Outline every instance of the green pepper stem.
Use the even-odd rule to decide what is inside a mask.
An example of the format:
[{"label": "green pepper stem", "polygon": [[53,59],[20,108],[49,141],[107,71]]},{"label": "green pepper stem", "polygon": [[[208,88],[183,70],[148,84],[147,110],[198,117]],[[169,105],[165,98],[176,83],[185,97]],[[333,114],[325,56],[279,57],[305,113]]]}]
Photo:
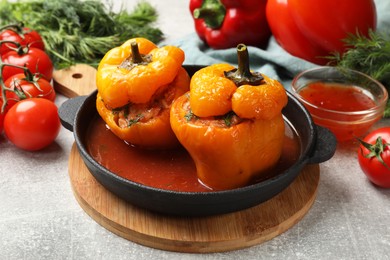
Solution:
[{"label": "green pepper stem", "polygon": [[226,10],[224,6],[220,1],[221,0],[204,0],[201,7],[200,8],[196,8],[193,12],[193,17],[196,19],[203,19],[207,26],[213,29],[217,29],[217,28],[221,27],[222,24],[225,18],[226,12]]},{"label": "green pepper stem", "polygon": [[250,71],[249,54],[247,48],[244,44],[240,44],[237,46],[238,64],[238,74],[244,77],[251,77],[252,75]]},{"label": "green pepper stem", "polygon": [[252,72],[250,70],[249,54],[248,51],[247,46],[243,44],[239,44],[237,47],[238,64],[238,68],[232,69],[234,70],[226,71],[224,73],[226,78],[227,78],[233,81],[236,85],[238,87],[242,85],[260,85],[264,79],[262,75],[260,73]]},{"label": "green pepper stem", "polygon": [[122,61],[122,63],[117,67],[120,68],[130,70],[139,65],[145,65],[149,64],[152,60],[152,56],[149,54],[141,54],[139,50],[138,44],[136,41],[132,41],[130,45],[131,47],[131,54],[129,57]]},{"label": "green pepper stem", "polygon": [[136,64],[142,64],[144,61],[139,51],[138,45],[137,42],[133,41],[132,43],[131,41],[132,60],[132,62]]}]

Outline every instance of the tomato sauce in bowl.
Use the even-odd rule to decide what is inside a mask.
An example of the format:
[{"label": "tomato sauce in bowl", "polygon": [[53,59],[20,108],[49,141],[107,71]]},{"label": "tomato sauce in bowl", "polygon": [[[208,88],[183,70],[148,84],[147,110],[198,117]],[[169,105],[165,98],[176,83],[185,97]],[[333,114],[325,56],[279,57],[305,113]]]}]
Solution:
[{"label": "tomato sauce in bowl", "polygon": [[336,137],[338,141],[347,141],[361,136],[365,134],[373,124],[382,118],[385,106],[388,96],[387,92],[383,85],[366,75],[356,71],[348,70],[341,70],[331,67],[321,67],[303,72],[295,77],[292,84],[292,90],[297,97],[304,105],[310,113],[315,123],[329,129]]},{"label": "tomato sauce in bowl", "polygon": [[352,112],[364,110],[373,108],[376,105],[373,99],[366,94],[363,89],[356,86],[346,86],[342,84],[338,83],[313,82],[299,92],[303,99],[315,106],[320,107],[326,110],[334,110],[348,112]]},{"label": "tomato sauce in bowl", "polygon": [[[337,83],[332,83],[316,82],[310,84],[298,93],[307,101],[314,106],[306,106],[312,116],[315,123],[331,130],[339,141],[345,141],[361,136],[377,121],[381,118],[381,115],[374,116],[374,118],[362,115],[359,111],[366,111],[375,108],[376,104],[372,98],[370,98],[364,90],[356,86],[347,85],[347,86]],[[339,113],[333,111],[339,111]]]},{"label": "tomato sauce in bowl", "polygon": [[[186,192],[205,192],[214,191],[198,182],[195,165],[190,156],[184,148],[180,147],[176,149],[168,150],[147,150],[131,146],[118,138],[109,130],[104,122],[99,116],[91,120],[87,133],[88,139],[86,145],[88,151],[93,158],[100,164],[115,174],[125,179],[151,187],[167,190]],[[260,179],[253,180],[253,184],[277,175],[283,172],[296,162],[301,154],[300,140],[296,132],[290,124],[286,121],[285,137],[283,151],[280,159],[276,167],[270,170],[268,175]]]}]

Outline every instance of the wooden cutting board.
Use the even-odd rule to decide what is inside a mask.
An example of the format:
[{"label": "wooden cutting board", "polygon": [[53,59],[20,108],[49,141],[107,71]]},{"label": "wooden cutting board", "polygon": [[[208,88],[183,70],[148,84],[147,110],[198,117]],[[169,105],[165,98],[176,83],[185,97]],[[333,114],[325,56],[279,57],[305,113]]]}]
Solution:
[{"label": "wooden cutting board", "polygon": [[[302,219],[315,201],[319,181],[320,171],[318,165],[307,165],[290,186],[273,198],[257,206],[244,210],[232,213],[207,217],[183,217],[169,216],[156,213],[131,205],[108,191],[96,181],[86,167],[75,145],[73,145],[69,159],[69,170],[70,182],[75,196],[81,207],[98,223],[112,232],[126,239],[150,247],[165,250],[181,252],[205,253],[229,251],[249,247],[267,241],[279,235],[292,227]],[[58,92],[70,97],[88,94],[95,90],[95,70],[87,65],[77,65],[65,70],[54,72],[54,84]]]},{"label": "wooden cutting board", "polygon": [[53,76],[54,86],[57,92],[62,94],[65,96],[70,98],[78,96],[87,95],[93,92],[96,88],[96,69],[88,65],[84,64],[78,64],[68,68],[54,71]]}]

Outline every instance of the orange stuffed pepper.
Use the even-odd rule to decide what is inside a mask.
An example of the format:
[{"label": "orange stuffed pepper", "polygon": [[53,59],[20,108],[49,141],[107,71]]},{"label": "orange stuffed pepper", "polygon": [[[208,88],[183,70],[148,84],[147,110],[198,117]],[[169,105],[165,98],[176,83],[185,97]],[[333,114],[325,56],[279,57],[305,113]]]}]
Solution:
[{"label": "orange stuffed pepper", "polygon": [[270,170],[278,161],[281,155],[285,131],[282,109],[287,103],[287,96],[284,88],[279,82],[259,73],[250,72],[248,52],[246,46],[241,44],[237,48],[239,59],[238,70],[228,64],[216,64],[202,69],[195,73],[191,80],[189,92],[174,101],[172,105],[170,118],[172,128],[180,142],[186,149],[194,160],[199,180],[208,187],[217,190],[230,189],[243,186]]},{"label": "orange stuffed pepper", "polygon": [[159,48],[153,43],[143,38],[134,38],[111,50],[104,56],[99,65],[96,80],[98,91],[96,104],[98,112],[113,133],[123,140],[132,145],[152,149],[163,149],[175,147],[179,143],[170,126],[170,108],[173,100],[182,95],[189,90],[190,79],[182,64],[184,60],[184,53],[180,48],[173,46],[167,46]]}]

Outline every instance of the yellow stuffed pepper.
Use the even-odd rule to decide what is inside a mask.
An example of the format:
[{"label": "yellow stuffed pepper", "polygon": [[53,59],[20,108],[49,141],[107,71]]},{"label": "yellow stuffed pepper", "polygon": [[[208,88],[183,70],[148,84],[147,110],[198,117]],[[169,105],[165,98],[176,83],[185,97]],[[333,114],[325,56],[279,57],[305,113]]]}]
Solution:
[{"label": "yellow stuffed pepper", "polygon": [[180,48],[173,46],[166,46],[159,48],[149,40],[142,38],[135,38],[129,40],[122,45],[111,50],[105,55],[99,64],[96,81],[98,90],[96,105],[99,114],[113,133],[123,140],[135,146],[153,149],[162,149],[175,147],[179,143],[170,126],[169,114],[172,101],[189,90],[190,79],[187,73],[182,67],[184,59],[184,53]]},{"label": "yellow stuffed pepper", "polygon": [[189,92],[174,101],[172,105],[170,118],[172,128],[180,142],[190,154],[195,163],[198,177],[200,181],[210,188],[218,190],[235,188],[243,186],[265,173],[277,163],[281,155],[285,131],[282,109],[287,103],[287,96],[284,88],[279,82],[259,73],[250,72],[248,52],[246,46],[241,44],[237,48],[239,63],[238,70],[228,64],[215,64],[202,69],[195,73],[191,80]]}]

